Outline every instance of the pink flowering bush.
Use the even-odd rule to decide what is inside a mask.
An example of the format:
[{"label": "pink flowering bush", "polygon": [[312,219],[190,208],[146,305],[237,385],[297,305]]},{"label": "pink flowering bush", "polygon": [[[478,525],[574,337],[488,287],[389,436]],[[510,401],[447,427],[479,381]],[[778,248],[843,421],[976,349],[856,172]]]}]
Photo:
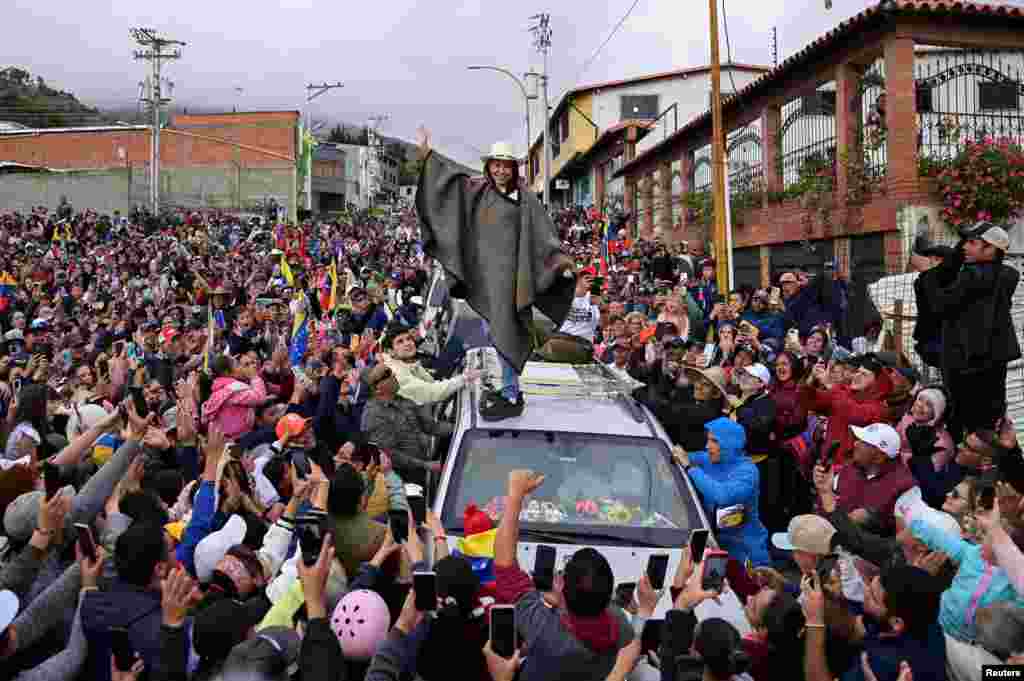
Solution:
[{"label": "pink flowering bush", "polygon": [[1005,224],[1024,213],[1024,150],[1019,141],[987,137],[979,141],[968,141],[964,149],[937,173],[936,178],[944,204],[943,217],[949,224],[958,229],[982,220]]}]

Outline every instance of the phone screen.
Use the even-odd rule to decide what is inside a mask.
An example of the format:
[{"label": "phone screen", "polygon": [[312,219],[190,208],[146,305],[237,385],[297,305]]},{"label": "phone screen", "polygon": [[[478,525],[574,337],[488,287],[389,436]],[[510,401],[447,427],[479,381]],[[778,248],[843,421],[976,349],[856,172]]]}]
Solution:
[{"label": "phone screen", "polygon": [[516,647],[515,606],[510,605],[492,606],[490,613],[490,638],[493,651],[502,658],[510,659],[515,655]]},{"label": "phone screen", "polygon": [[413,586],[415,594],[415,606],[417,611],[424,612],[431,612],[437,609],[436,580],[436,573],[432,572],[415,572],[413,576]]},{"label": "phone screen", "polygon": [[45,492],[45,498],[48,500],[52,499],[61,489],[61,482],[59,473],[59,469],[55,465],[48,461],[44,461],[42,467],[42,473],[44,478]]},{"label": "phone screen", "polygon": [[324,525],[322,516],[315,514],[308,514],[296,519],[303,562],[308,567],[315,565],[319,558],[323,543],[324,535]]},{"label": "phone screen", "polygon": [[645,622],[641,637],[641,654],[645,655],[649,652],[656,652],[659,648],[665,626],[665,620],[661,619],[650,619]]},{"label": "phone screen", "polygon": [[111,627],[110,632],[111,650],[113,654],[115,667],[120,671],[125,672],[130,671],[134,663],[134,652],[127,629]]},{"label": "phone screen", "polygon": [[705,366],[709,366],[714,356],[716,348],[715,344],[711,343],[706,343],[703,354]]},{"label": "phone screen", "polygon": [[408,540],[409,532],[408,516],[406,512],[402,511],[389,511],[388,516],[393,538],[398,543],[404,543]]},{"label": "phone screen", "polygon": [[706,590],[721,591],[724,586],[728,561],[728,554],[724,553],[714,552],[705,556],[702,580],[702,587]]},{"label": "phone screen", "polygon": [[144,418],[149,415],[149,409],[145,399],[144,393],[142,387],[133,387],[129,389],[135,410],[139,417]]},{"label": "phone screen", "polygon": [[705,529],[696,529],[691,531],[689,546],[690,546],[691,556],[693,563],[699,563],[703,558],[704,552],[709,534],[709,530]]},{"label": "phone screen", "polygon": [[654,554],[649,557],[647,568],[647,575],[651,583],[652,588],[656,591],[663,589],[668,564],[669,554]]},{"label": "phone screen", "polygon": [[553,587],[554,574],[556,557],[556,550],[554,547],[545,545],[538,545],[536,551],[536,555],[533,574],[535,586],[540,591],[550,591]]},{"label": "phone screen", "polygon": [[312,471],[310,463],[303,449],[299,448],[289,449],[291,460],[295,467],[296,472],[300,479],[306,479]]},{"label": "phone screen", "polygon": [[687,619],[692,616],[680,610],[669,610],[666,615],[663,633],[668,639],[671,659],[675,659],[689,652],[689,640],[692,636],[692,626]]},{"label": "phone screen", "polygon": [[83,555],[87,556],[91,561],[95,561],[97,557],[96,548],[91,529],[88,525],[80,523],[75,523],[74,526],[78,532],[77,539]]},{"label": "phone screen", "polygon": [[421,495],[413,495],[407,497],[408,502],[413,515],[413,519],[417,525],[423,524],[426,520],[426,499]]}]

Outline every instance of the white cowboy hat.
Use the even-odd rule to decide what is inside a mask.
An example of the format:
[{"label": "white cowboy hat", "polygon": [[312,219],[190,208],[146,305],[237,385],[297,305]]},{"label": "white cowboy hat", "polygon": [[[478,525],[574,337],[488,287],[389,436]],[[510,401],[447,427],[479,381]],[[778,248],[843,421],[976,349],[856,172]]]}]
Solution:
[{"label": "white cowboy hat", "polygon": [[518,157],[513,146],[507,142],[497,142],[493,144],[490,153],[481,157],[481,160],[485,163],[492,160],[519,161]]}]

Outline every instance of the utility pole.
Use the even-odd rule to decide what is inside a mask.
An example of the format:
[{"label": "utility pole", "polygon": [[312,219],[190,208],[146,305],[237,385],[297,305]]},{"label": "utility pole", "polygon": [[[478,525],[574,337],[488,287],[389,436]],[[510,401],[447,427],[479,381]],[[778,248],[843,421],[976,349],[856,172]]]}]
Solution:
[{"label": "utility pole", "polygon": [[163,105],[169,103],[170,99],[163,98],[161,91],[161,69],[164,62],[180,58],[182,53],[181,48],[187,44],[181,41],[160,37],[154,29],[146,28],[132,28],[130,32],[132,37],[143,49],[134,51],[134,58],[148,60],[152,64],[151,85],[146,102],[150,105],[153,117],[151,138],[150,187],[151,208],[155,217],[159,211],[159,183],[161,112]]},{"label": "utility pole", "polygon": [[710,15],[711,69],[713,135],[712,140],[712,152],[714,225],[713,250],[716,263],[717,280],[719,291],[726,293],[731,289],[731,254],[728,247],[728,243],[726,207],[728,199],[725,187],[725,155],[721,101],[721,77],[718,29],[717,0],[709,0]]},{"label": "utility pole", "polygon": [[[333,89],[338,89],[345,86],[340,82],[330,84],[325,82],[321,84],[306,84],[307,95],[304,103],[305,123],[305,130],[302,141],[302,156],[304,163],[303,173],[304,177],[305,210],[312,211],[312,188],[311,184],[312,170],[312,158],[313,150],[311,146],[307,149],[307,135],[312,136],[309,109],[308,105],[314,99]],[[308,144],[312,144],[311,140]]]},{"label": "utility pole", "polygon": [[368,180],[369,206],[373,207],[376,196],[379,192],[382,182],[381,178],[383,174],[382,161],[383,142],[378,133],[381,125],[391,118],[386,114],[374,114],[367,119],[373,126],[367,126],[368,160],[368,175],[372,180]]},{"label": "utility pole", "polygon": [[551,180],[550,176],[552,159],[551,144],[551,138],[552,132],[549,118],[550,112],[548,94],[548,55],[551,44],[550,14],[542,13],[531,16],[531,20],[537,22],[529,28],[534,35],[534,47],[543,55],[543,65],[540,80],[542,89],[544,132],[543,130],[544,150],[544,184],[543,201],[546,206],[551,207]]},{"label": "utility pole", "polygon": [[772,60],[773,66],[778,66],[778,46],[777,31],[777,27],[772,27],[772,39],[771,46]]}]

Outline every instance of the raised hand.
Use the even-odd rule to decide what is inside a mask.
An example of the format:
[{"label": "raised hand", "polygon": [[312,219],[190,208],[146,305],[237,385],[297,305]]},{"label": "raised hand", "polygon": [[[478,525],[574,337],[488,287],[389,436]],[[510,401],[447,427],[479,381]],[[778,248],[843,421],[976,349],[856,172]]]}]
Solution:
[{"label": "raised hand", "polygon": [[422,157],[425,157],[429,152],[431,148],[431,135],[429,130],[425,126],[421,125],[417,129],[417,141]]}]

